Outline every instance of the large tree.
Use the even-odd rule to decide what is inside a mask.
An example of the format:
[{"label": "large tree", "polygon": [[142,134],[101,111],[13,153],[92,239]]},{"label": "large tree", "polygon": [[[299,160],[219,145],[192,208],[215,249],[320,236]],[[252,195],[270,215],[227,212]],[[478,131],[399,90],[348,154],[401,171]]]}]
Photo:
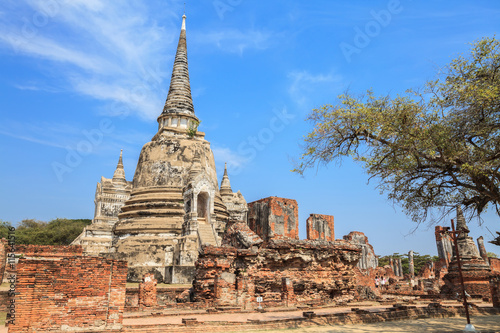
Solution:
[{"label": "large tree", "polygon": [[388,96],[378,97],[370,90],[363,96],[353,96],[350,92],[340,96],[336,105],[329,105],[313,110],[308,118],[315,126],[307,136],[301,160],[294,171],[301,173],[306,169],[315,165],[336,162],[347,156],[362,163],[370,177],[379,178],[379,186],[394,202],[399,203],[414,221],[421,222],[430,217],[430,212],[440,212],[435,217],[441,217],[455,206],[462,205],[470,216],[480,216],[490,205],[500,214],[500,171],[500,66],[499,41],[494,38],[485,38],[471,45],[470,55],[459,56],[440,72],[436,80],[427,82],[422,89],[407,91],[405,95],[393,97]]}]

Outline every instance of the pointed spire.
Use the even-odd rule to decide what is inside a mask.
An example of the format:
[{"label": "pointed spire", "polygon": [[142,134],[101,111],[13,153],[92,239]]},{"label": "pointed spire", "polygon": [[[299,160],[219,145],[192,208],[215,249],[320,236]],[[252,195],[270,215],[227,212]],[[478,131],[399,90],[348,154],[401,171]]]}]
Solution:
[{"label": "pointed spire", "polygon": [[126,183],[125,173],[124,170],[122,158],[123,148],[120,153],[119,160],[115,171],[113,177],[113,182]]},{"label": "pointed spire", "polygon": [[173,67],[169,91],[164,108],[163,109],[162,115],[166,113],[179,113],[183,114],[194,115],[194,108],[192,100],[189,77],[187,55],[186,32],[185,21],[187,16],[183,15],[182,25],[178,45]]},{"label": "pointed spire", "polygon": [[225,163],[225,167],[223,177],[221,183],[220,190],[220,194],[223,195],[232,195],[233,193],[230,183],[227,171],[227,163]]},{"label": "pointed spire", "polygon": [[456,213],[457,211],[457,219],[456,230],[459,231],[463,229],[466,231],[459,234],[459,238],[462,238],[467,237],[469,232],[470,232],[466,224],[466,221],[461,208],[460,206],[457,206]]}]

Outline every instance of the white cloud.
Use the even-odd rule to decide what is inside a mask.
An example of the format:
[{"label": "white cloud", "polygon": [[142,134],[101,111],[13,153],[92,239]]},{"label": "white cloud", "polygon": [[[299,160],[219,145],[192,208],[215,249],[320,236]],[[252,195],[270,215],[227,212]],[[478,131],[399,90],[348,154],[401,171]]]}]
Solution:
[{"label": "white cloud", "polygon": [[[66,1],[50,0],[44,1],[26,0],[17,2],[9,1],[5,4],[11,12],[8,18],[0,23],[0,52],[12,51],[34,59],[40,67],[68,83],[66,88],[87,96],[108,102],[109,114],[116,114],[114,107],[117,103],[124,105],[128,111],[148,119],[154,119],[161,111],[166,94],[165,80],[175,52],[175,45],[179,32],[181,20],[178,14],[179,1],[171,0],[167,7],[164,2],[154,1],[148,2],[147,6],[139,2],[115,2],[99,0],[76,0]],[[24,82],[14,82],[21,89],[44,89]],[[155,18],[162,19],[163,26],[157,25]]]}]

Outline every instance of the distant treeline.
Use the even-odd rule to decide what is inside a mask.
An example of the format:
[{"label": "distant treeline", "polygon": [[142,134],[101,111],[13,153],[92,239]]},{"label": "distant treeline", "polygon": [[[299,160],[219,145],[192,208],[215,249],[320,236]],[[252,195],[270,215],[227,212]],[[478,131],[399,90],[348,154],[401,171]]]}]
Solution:
[{"label": "distant treeline", "polygon": [[[379,267],[382,267],[386,265],[389,265],[391,256],[393,259],[397,258],[401,258],[402,266],[403,270],[403,274],[409,274],[409,263],[408,254],[403,254],[395,253],[391,255],[379,257]],[[415,274],[419,273],[426,263],[431,261],[435,262],[439,261],[439,256],[421,255],[414,251],[414,267]],[[498,258],[496,254],[491,252],[487,252],[488,257]]]},{"label": "distant treeline", "polygon": [[[391,255],[379,257],[379,267],[382,267],[386,265],[389,265],[391,256],[394,259],[401,258],[403,274],[409,274],[409,263],[408,254],[403,254],[395,253]],[[414,251],[414,268],[415,274],[418,274],[427,262],[433,261],[435,262],[439,260],[439,256],[421,255]]]},{"label": "distant treeline", "polygon": [[[15,235],[16,244],[52,245],[68,245],[83,231],[84,227],[91,224],[91,219],[72,219],[58,218],[48,222],[31,219],[27,219],[20,222],[16,228]],[[8,228],[12,226],[11,222],[4,221],[0,220],[0,238],[7,238],[8,232]]]}]

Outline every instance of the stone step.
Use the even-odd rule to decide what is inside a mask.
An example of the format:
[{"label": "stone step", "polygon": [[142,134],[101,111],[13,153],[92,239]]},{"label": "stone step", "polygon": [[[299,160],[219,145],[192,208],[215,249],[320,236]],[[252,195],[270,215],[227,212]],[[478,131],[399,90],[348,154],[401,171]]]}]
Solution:
[{"label": "stone step", "polygon": [[209,224],[199,223],[198,228],[198,233],[200,240],[202,244],[206,244],[207,243],[211,245],[217,246],[217,244],[214,233],[213,232],[212,226]]}]

